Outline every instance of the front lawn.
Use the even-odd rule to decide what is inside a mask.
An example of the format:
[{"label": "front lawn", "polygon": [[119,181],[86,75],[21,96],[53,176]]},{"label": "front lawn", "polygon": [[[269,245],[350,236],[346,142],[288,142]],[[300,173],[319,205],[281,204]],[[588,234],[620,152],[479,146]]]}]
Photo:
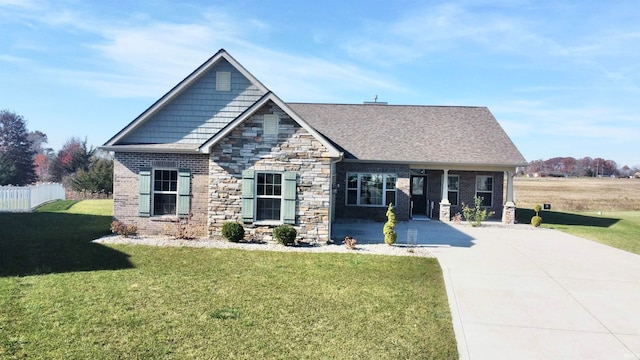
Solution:
[{"label": "front lawn", "polygon": [[[458,355],[441,271],[436,259],[349,254],[315,254],[184,248],[161,248],[142,246],[93,244],[90,240],[108,231],[110,215],[101,210],[112,206],[108,201],[102,205],[83,206],[82,202],[49,213],[19,214],[0,214],[2,233],[0,261],[0,358],[24,358],[41,359],[86,358],[104,359],[125,358],[173,359],[178,358],[417,358],[456,359]],[[28,252],[38,261],[25,259]]]},{"label": "front lawn", "polygon": [[[614,247],[640,255],[640,212],[636,211],[626,211],[606,212],[602,214],[595,212],[579,212],[573,213],[549,211],[541,211],[540,215],[542,218],[542,227],[552,228]],[[533,210],[518,208],[516,214],[518,223],[529,223],[531,218],[534,214]]]}]

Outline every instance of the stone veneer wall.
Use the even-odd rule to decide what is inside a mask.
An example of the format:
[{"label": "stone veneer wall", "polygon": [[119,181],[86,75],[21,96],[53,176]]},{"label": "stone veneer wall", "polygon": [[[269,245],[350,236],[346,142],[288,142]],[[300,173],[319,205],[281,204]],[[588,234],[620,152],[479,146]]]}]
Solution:
[{"label": "stone veneer wall", "polygon": [[138,216],[139,182],[139,168],[160,168],[171,169],[186,168],[191,170],[191,199],[190,203],[192,216],[189,220],[189,226],[196,236],[204,236],[207,222],[208,156],[206,155],[135,153],[116,152],[114,164],[114,219],[127,224],[136,224],[139,234],[152,235],[161,235],[175,233],[177,226],[177,217],[142,217]]},{"label": "stone veneer wall", "polygon": [[[297,171],[296,229],[300,238],[310,240],[327,241],[329,237],[329,216],[331,185],[331,159],[326,148],[309,133],[273,103],[269,103],[250,118],[240,125],[211,149],[209,173],[210,178],[209,185],[210,196],[208,205],[209,217],[209,236],[220,237],[221,226],[228,221],[242,222],[241,210],[242,178],[242,171],[249,168],[258,171]],[[265,114],[278,114],[280,118],[279,131],[278,135],[264,135],[263,130],[263,119]],[[244,226],[251,236],[270,236],[273,227],[245,224]]]},{"label": "stone veneer wall", "polygon": [[344,219],[364,219],[382,221],[386,221],[386,216],[387,206],[362,206],[346,205],[347,177],[347,173],[384,173],[397,174],[398,178],[396,186],[396,202],[394,210],[398,221],[405,221],[409,220],[410,206],[410,174],[409,165],[403,164],[359,163],[344,161],[336,164],[336,182],[339,187],[335,199],[335,217],[337,221]]}]

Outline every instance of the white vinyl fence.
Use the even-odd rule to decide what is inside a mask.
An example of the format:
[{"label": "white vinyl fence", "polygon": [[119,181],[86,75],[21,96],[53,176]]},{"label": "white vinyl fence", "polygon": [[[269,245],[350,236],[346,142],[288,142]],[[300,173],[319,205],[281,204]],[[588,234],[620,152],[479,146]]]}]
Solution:
[{"label": "white vinyl fence", "polygon": [[11,212],[26,212],[31,211],[38,206],[47,202],[60,199],[65,199],[65,189],[61,184],[55,183],[42,184],[24,187],[8,186],[4,186],[0,187],[0,211]]}]

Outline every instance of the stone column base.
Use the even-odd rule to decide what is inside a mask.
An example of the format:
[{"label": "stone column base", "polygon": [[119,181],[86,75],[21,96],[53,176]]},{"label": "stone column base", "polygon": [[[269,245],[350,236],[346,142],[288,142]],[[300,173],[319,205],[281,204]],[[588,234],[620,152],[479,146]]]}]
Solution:
[{"label": "stone column base", "polygon": [[513,203],[508,202],[504,205],[503,209],[502,218],[502,223],[505,224],[515,224],[515,217],[516,205]]},{"label": "stone column base", "polygon": [[439,218],[440,221],[446,222],[450,222],[451,220],[451,215],[450,211],[451,205],[450,203],[444,203],[442,202],[438,205],[440,205]]}]

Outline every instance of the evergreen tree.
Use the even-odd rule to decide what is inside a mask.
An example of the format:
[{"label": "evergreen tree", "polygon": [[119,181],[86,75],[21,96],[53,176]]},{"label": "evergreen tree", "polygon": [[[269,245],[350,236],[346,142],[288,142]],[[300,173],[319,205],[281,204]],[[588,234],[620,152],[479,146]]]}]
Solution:
[{"label": "evergreen tree", "polygon": [[388,209],[386,213],[388,220],[385,224],[383,228],[384,240],[386,244],[391,245],[395,244],[397,239],[397,234],[395,231],[395,227],[397,223],[395,214],[393,210],[394,208],[392,203],[390,203]]},{"label": "evergreen tree", "polygon": [[32,144],[28,136],[25,119],[19,115],[7,110],[2,110],[0,113],[0,154],[2,154],[2,166],[3,175],[0,179],[0,185],[16,185],[21,186],[33,183],[37,179],[33,161],[34,152],[31,149]]},{"label": "evergreen tree", "polygon": [[82,170],[83,169],[78,170],[72,178],[71,185],[75,191],[87,191],[93,194],[97,193],[110,194],[113,192],[113,160],[94,156],[88,171]]},{"label": "evergreen tree", "polygon": [[15,171],[15,167],[4,154],[0,151],[0,186],[5,185],[12,184]]}]

